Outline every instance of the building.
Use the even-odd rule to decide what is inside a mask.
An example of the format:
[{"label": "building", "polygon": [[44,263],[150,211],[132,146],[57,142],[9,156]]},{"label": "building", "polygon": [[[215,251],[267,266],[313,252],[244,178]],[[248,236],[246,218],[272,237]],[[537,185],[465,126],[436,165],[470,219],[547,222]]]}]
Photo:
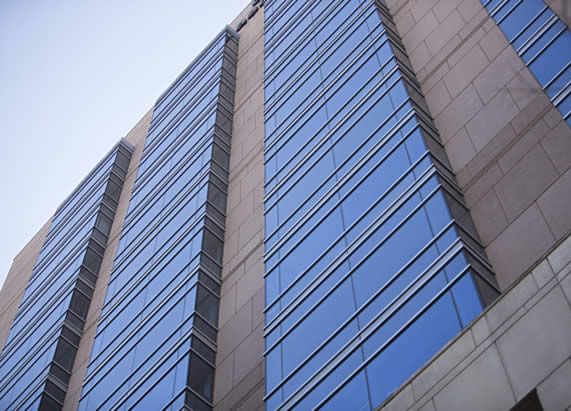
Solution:
[{"label": "building", "polygon": [[571,407],[571,103],[571,35],[567,2],[535,0],[361,0],[329,1],[271,0],[253,2],[198,55],[133,129],[99,163],[15,259],[0,295],[0,404],[3,409],[157,409],[230,410],[281,409],[563,410]]}]

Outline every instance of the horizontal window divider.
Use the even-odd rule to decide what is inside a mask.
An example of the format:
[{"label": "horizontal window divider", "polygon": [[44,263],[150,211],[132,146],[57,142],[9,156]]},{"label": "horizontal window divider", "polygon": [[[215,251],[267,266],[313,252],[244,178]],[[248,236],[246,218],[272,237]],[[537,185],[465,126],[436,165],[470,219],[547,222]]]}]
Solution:
[{"label": "horizontal window divider", "polygon": [[197,57],[195,57],[176,79],[171,84],[159,97],[156,102],[155,106],[159,106],[173,93],[178,94],[181,90],[177,91],[177,87],[184,83],[185,78],[190,75],[197,76],[198,72],[192,71],[212,52],[213,56],[219,55],[215,53],[223,54],[224,50],[228,49],[227,44],[233,41],[239,37],[238,33],[234,33],[232,29],[227,26],[209,43]]},{"label": "horizontal window divider", "polygon": [[45,267],[54,257],[61,252],[62,243],[69,243],[71,239],[73,239],[81,229],[87,225],[91,219],[95,218],[103,204],[104,192],[100,196],[96,197],[92,205],[82,213],[76,216],[77,220],[70,225],[65,225],[58,228],[58,237],[52,238],[48,241],[44,242],[42,249],[43,252],[41,256],[34,267],[34,273],[41,272]]},{"label": "horizontal window divider", "polygon": [[[367,307],[380,295],[387,289],[429,249],[436,244],[447,231],[454,227],[454,221],[450,221],[420,250],[395,273],[394,273],[380,289],[357,309],[355,313],[356,317],[360,313]],[[280,344],[298,326],[337,289],[346,281],[350,278],[353,273],[369,258],[374,251],[374,249],[358,263],[356,267],[352,268],[339,280],[317,301],[296,321],[286,330],[282,332],[279,338],[269,347],[265,350],[264,355],[266,355]],[[279,324],[290,315],[298,305],[284,314],[282,319],[276,320]],[[275,330],[265,330],[264,336],[266,336]],[[383,244],[379,243],[374,246],[374,248],[378,247]],[[458,237],[455,242],[462,241]],[[312,290],[306,294],[308,295],[315,290]],[[273,327],[275,329],[278,324]],[[429,266],[434,263],[430,263]]]},{"label": "horizontal window divider", "polygon": [[[179,135],[185,132],[196,127],[196,123],[202,119],[213,113],[218,104],[218,95],[216,94],[211,97],[210,94],[201,95],[202,99],[191,104],[189,103],[186,110],[180,112],[177,117],[172,119],[162,128],[158,131],[148,131],[146,144],[142,154],[142,159],[140,165],[144,164],[144,161],[148,156],[156,151],[169,135],[176,133]],[[176,131],[181,125],[185,118],[192,118],[191,123],[182,130]],[[198,110],[195,114],[191,114],[194,110]]]},{"label": "horizontal window divider", "polygon": [[[25,371],[31,361],[37,360],[34,356],[40,356],[52,348],[52,345],[56,344],[57,340],[60,335],[60,331],[63,325],[66,313],[63,313],[53,327],[40,337],[37,341],[36,347],[26,353],[26,358],[19,360],[17,365],[9,371],[9,372],[5,377],[5,381],[0,382],[0,393],[6,391],[6,388],[18,382],[17,376],[23,371]],[[3,366],[5,364],[5,357],[3,354],[1,361]]]},{"label": "horizontal window divider", "polygon": [[[546,90],[562,76],[571,66],[571,61],[569,61],[552,79],[547,82],[543,88]],[[553,101],[557,100],[558,96],[564,91],[566,87],[571,81],[561,88],[558,93],[554,95],[553,100]]]},{"label": "horizontal window divider", "polygon": [[46,384],[48,375],[42,375],[42,373],[48,373],[50,365],[49,364],[40,372],[40,376],[36,378],[29,383],[23,391],[26,395],[21,399],[21,392],[7,407],[8,410],[18,410],[22,409],[23,405],[31,398],[36,395],[40,398],[41,396],[47,394],[43,391],[38,391]]},{"label": "horizontal window divider", "polygon": [[[322,281],[336,269],[357,249],[369,239],[374,232],[384,224],[403,205],[426,183],[436,174],[436,170],[432,167],[428,169],[404,190],[402,194],[396,199],[367,227],[358,236],[347,248],[336,257],[320,275],[312,280],[305,290],[315,286],[318,281]],[[315,261],[294,279],[291,284],[281,291],[279,296],[266,306],[263,312],[266,312],[281,299],[283,295],[291,289],[314,265]],[[420,205],[424,204],[432,195],[440,189],[439,185],[432,193],[420,202]],[[275,326],[276,318],[266,324],[266,329],[270,330]],[[355,226],[359,220],[357,220],[348,230]],[[292,301],[299,300],[299,296],[296,296]],[[335,242],[339,241],[344,235],[341,235]],[[267,277],[269,271],[263,276]],[[411,215],[410,213],[407,218]]]},{"label": "horizontal window divider", "polygon": [[[559,21],[558,17],[556,15],[552,15],[550,19],[547,21],[519,48],[515,51],[519,54],[518,55],[522,56],[528,51],[546,34],[548,30],[555,26]],[[530,59],[529,63],[526,63],[527,66],[531,65],[557,38],[567,30],[566,26],[562,25],[562,26],[558,33]]]},{"label": "horizontal window divider", "polygon": [[[142,158],[138,169],[144,171],[138,175],[133,188],[133,195],[139,186],[143,185],[154,174],[150,171],[157,170],[170,160],[173,155],[193,137],[197,137],[198,143],[203,139],[209,138],[215,128],[215,124],[209,126],[200,136],[198,133],[202,126],[206,124],[210,117],[214,115],[213,110],[206,115],[203,115],[195,121],[194,127],[190,127],[181,132],[171,141],[163,147],[160,155],[154,159],[148,160],[155,152],[150,153]],[[164,139],[161,144],[167,142]]]},{"label": "horizontal window divider", "polygon": [[[383,147],[385,143],[389,141],[407,122],[411,120],[414,114],[411,110],[405,114],[405,116],[386,133],[356,164],[351,167],[338,183],[339,187],[344,185],[347,181],[351,179],[355,173]],[[338,168],[344,166],[353,157],[350,157],[360,150],[393,116],[406,106],[406,100],[382,123],[358,146],[348,158],[344,160]],[[310,197],[322,187],[328,179],[337,174],[335,171],[327,177],[325,181],[316,188],[307,198],[302,205],[306,203]],[[275,228],[267,237],[270,238],[276,234],[279,228]],[[334,188],[332,188],[322,197],[333,195]],[[278,201],[277,199],[274,205],[267,207],[264,214],[268,212],[270,208],[276,206]],[[291,214],[280,225],[280,226],[291,219]],[[412,130],[408,132],[407,137],[419,126],[415,126]],[[313,208],[308,211],[308,214],[312,212]],[[327,150],[320,158],[328,152]]]},{"label": "horizontal window divider", "polygon": [[[34,317],[45,318],[56,310],[61,308],[61,303],[73,292],[77,277],[70,277],[53,295],[50,299],[49,304],[45,304],[38,312],[34,314]],[[24,325],[17,333],[11,336],[9,343],[5,345],[3,352],[2,359],[8,356],[14,346],[19,347],[23,338],[29,338],[29,334],[37,330],[37,328],[44,324],[41,322],[30,321],[29,323]],[[14,321],[14,325],[16,325],[17,321]]]},{"label": "horizontal window divider", "polygon": [[[360,67],[367,62],[359,60],[373,49],[373,54],[368,58],[373,58],[374,54],[384,46],[389,40],[385,39],[380,43],[376,43],[382,39],[385,35],[384,30],[377,35],[374,42],[372,42],[362,50],[359,53],[354,59],[347,63],[340,73],[337,74],[324,89],[315,95],[311,96],[311,100],[305,106],[301,112],[297,111],[292,112],[283,120],[281,124],[289,124],[282,130],[278,130],[278,126],[274,132],[276,136],[264,142],[264,154],[273,149],[273,147],[279,144],[283,146],[287,140],[282,140],[283,136],[296,126],[306,113],[317,110],[325,105],[326,101],[320,102],[329,93],[333,94],[339,90],[342,84],[338,81],[354,67]],[[361,104],[369,98],[379,86],[384,84],[396,70],[395,68],[378,80],[378,84],[369,92],[358,101],[357,106]],[[375,72],[366,82],[370,82],[389,65],[393,58],[392,57],[380,65]],[[269,119],[266,109],[265,111],[265,119]],[[342,107],[346,106],[350,102],[346,102]],[[364,88],[366,84],[360,87],[360,90]],[[342,118],[346,121],[347,115]],[[279,151],[279,146],[275,151]]]},{"label": "horizontal window divider", "polygon": [[[292,401],[296,402],[295,397],[301,399],[304,395],[299,393],[310,392],[304,388],[309,385],[313,388],[333,370],[335,366],[341,363],[356,349],[360,346],[393,315],[408,302],[431,280],[457,255],[462,252],[462,245],[459,238],[453,243],[404,289],[396,296],[355,335],[351,337],[347,343],[333,355],[298,388],[285,403]],[[265,400],[276,391],[318,352],[356,318],[363,309],[381,293],[382,289],[376,292],[365,304],[342,324],[295,369],[264,397]],[[471,267],[466,266],[462,273]],[[449,287],[445,287],[446,292]]]},{"label": "horizontal window divider", "polygon": [[[139,380],[132,385],[126,392],[118,398],[110,409],[119,409],[137,389],[144,385],[147,379],[152,376],[153,373],[160,369],[160,367],[186,343],[190,341],[191,331],[190,331],[180,338],[178,342],[162,356],[161,360],[157,362],[141,376]],[[110,393],[102,404],[105,404],[109,399],[114,394],[119,390],[120,386],[118,386]],[[169,372],[173,368],[178,364],[176,363],[163,372],[163,376]],[[190,345],[184,352],[183,357],[189,354],[190,350]],[[149,387],[143,395],[138,399],[140,400],[152,387]],[[80,401],[84,398],[87,392],[81,395]],[[106,406],[112,405],[110,403]]]},{"label": "horizontal window divider", "polygon": [[[196,215],[195,222],[184,231],[177,242],[173,244],[161,254],[159,259],[144,270],[139,271],[143,274],[133,277],[126,285],[130,283],[132,285],[120,293],[115,294],[108,300],[106,300],[99,321],[100,323],[105,320],[108,314],[116,309],[121,302],[125,298],[135,290],[137,286],[141,285],[145,279],[149,282],[153,278],[145,278],[145,275],[155,270],[164,262],[170,261],[175,256],[173,252],[181,243],[183,248],[191,242],[198,235],[202,228],[199,228],[202,222],[204,214]],[[112,279],[109,283],[110,286],[114,280]],[[118,296],[121,296],[119,300],[117,300]],[[195,231],[195,234],[189,235]]]},{"label": "horizontal window divider", "polygon": [[[316,31],[326,25],[328,21],[332,21],[332,16],[336,9],[342,8],[344,1],[333,0],[329,5],[325,7],[315,19],[310,23],[306,29],[303,37],[295,39],[291,42],[290,46],[283,50],[283,54],[288,54],[292,53],[288,49],[301,47],[306,39],[313,37]],[[270,55],[277,46],[283,42],[284,38],[303,22],[303,18],[294,18],[298,15],[304,15],[308,12],[312,14],[314,6],[319,3],[311,2],[306,2],[296,13],[289,17],[287,21],[283,24],[278,32],[272,36],[265,47]],[[272,29],[272,25],[271,21],[267,23],[268,31]],[[277,59],[272,65],[277,65],[281,62]]]},{"label": "horizontal window divider", "polygon": [[[159,230],[163,224],[169,221],[173,218],[191,201],[196,201],[202,190],[206,189],[208,182],[208,176],[211,171],[206,163],[198,171],[194,176],[186,181],[184,186],[179,189],[172,197],[167,204],[163,206],[161,210],[153,210],[151,207],[155,207],[164,197],[155,198],[153,204],[149,204],[144,213],[135,215],[133,220],[126,222],[123,227],[121,235],[121,240],[128,236],[136,236],[117,253],[115,266],[122,264],[125,258],[124,254],[132,250],[137,250],[143,242],[148,242],[149,238],[141,235],[146,232]],[[146,222],[144,226],[140,226],[144,218],[149,218],[150,221]],[[199,206],[193,213],[197,212]],[[155,211],[155,214],[151,213]]]},{"label": "horizontal window divider", "polygon": [[[68,265],[65,269],[54,271],[50,277],[48,278],[22,303],[14,320],[12,327],[19,323],[20,319],[32,309],[34,308],[34,304],[37,300],[42,298],[42,294],[51,289],[51,287],[57,279],[64,272],[73,266]],[[60,287],[59,293],[54,294],[59,296],[67,287],[71,287],[76,278],[77,278],[82,267],[80,262],[75,270],[71,273],[70,273],[65,281]],[[88,249],[88,244],[86,243],[83,250],[77,255],[79,255]],[[5,349],[10,343],[12,342],[7,342]]]},{"label": "horizontal window divider", "polygon": [[[143,154],[138,168],[143,170],[142,174],[138,175],[133,188],[133,196],[140,189],[137,187],[152,176],[151,170],[160,169],[161,165],[169,161],[174,152],[183,144],[196,135],[195,133],[215,115],[217,104],[214,98],[202,111],[192,118],[191,122],[181,131],[171,130],[162,136],[157,138],[156,148]],[[198,140],[211,138],[211,130],[213,126],[209,126]],[[157,153],[158,157],[154,158],[150,164],[148,159],[153,157]],[[171,142],[169,139],[171,134],[174,136]],[[167,147],[161,147],[164,142]],[[160,148],[164,149],[158,154]]]},{"label": "horizontal window divider", "polygon": [[[332,186],[316,203],[310,210],[291,227],[285,235],[281,238],[268,250],[264,254],[264,262],[268,259],[302,227],[306,224],[309,219],[328,201],[344,187],[367,162],[375,157],[379,150],[399,132],[402,126],[412,118],[411,113],[403,118],[403,121],[398,124],[380,139],[378,143],[370,149],[368,153],[351,168],[336,185]],[[373,167],[340,198],[331,208],[331,212],[337,207],[347,198],[379,167],[418,129],[418,125],[415,125],[407,134],[401,138],[389,152],[377,160]],[[278,232],[280,227],[290,219],[291,215],[266,237],[271,238]],[[326,180],[299,206],[303,206],[323,185],[331,177],[327,177]],[[422,157],[416,160],[411,167],[415,166],[428,155],[428,150]],[[350,160],[355,152],[361,149],[361,144],[346,160]],[[328,213],[321,218],[317,224],[325,219],[331,213]],[[366,144],[371,136],[375,134],[374,131],[363,144]],[[343,167],[345,162],[338,167]],[[402,176],[398,179],[399,182]]]},{"label": "horizontal window divider", "polygon": [[[145,278],[143,274],[153,273],[160,266],[163,270],[162,264],[170,261],[186,246],[200,233],[201,229],[197,228],[201,222],[201,220],[197,219],[193,226],[189,227],[188,232],[189,233],[195,232],[189,240],[185,237],[170,247],[167,252],[161,254],[160,259],[145,271],[132,278],[125,286],[129,285],[128,290],[127,288],[118,292],[105,302],[104,311],[100,320],[100,322],[106,318],[106,312],[109,310],[115,309],[117,304],[120,304],[123,299],[146,281],[147,283],[153,279],[151,278]],[[180,250],[175,253],[170,253],[181,244],[183,244]],[[193,261],[195,257],[189,263]]]},{"label": "horizontal window divider", "polygon": [[[146,193],[137,203],[135,208],[131,209],[124,223],[124,228],[128,230],[131,226],[137,222],[156,202],[161,200],[166,192],[180,180],[181,180],[186,172],[196,165],[201,165],[202,157],[212,144],[212,137],[207,137],[202,141],[197,143],[196,149],[191,153],[187,153],[181,160],[177,167],[170,170],[167,173],[154,187],[150,187],[150,192]],[[205,161],[198,169],[192,177],[186,176],[185,186],[195,187],[199,182],[195,181],[200,179],[209,165]],[[138,191],[132,193],[131,200],[140,194],[142,189],[146,187],[146,183],[144,186],[140,186]],[[193,157],[195,161],[190,161]]]},{"label": "horizontal window divider", "polygon": [[565,87],[561,89],[561,90],[556,96],[553,100],[554,105],[557,107],[571,94],[571,80]]},{"label": "horizontal window divider", "polygon": [[[485,257],[477,250],[474,249],[471,244],[461,239],[464,247],[464,251],[477,261],[485,269],[490,272],[485,274],[478,272],[481,277],[496,291],[501,294],[501,291],[496,284],[494,284],[490,275],[495,278],[492,267]],[[465,232],[464,228],[456,222],[456,226]]]},{"label": "horizontal window divider", "polygon": [[[148,133],[147,143],[143,151],[143,159],[160,147],[165,138],[175,132],[186,118],[192,118],[194,123],[212,112],[213,109],[221,104],[220,84],[223,84],[223,77],[222,72],[218,72],[208,83],[192,96],[191,100],[185,103],[184,107],[181,107],[172,118],[166,117],[159,120],[154,118],[152,122],[151,128]],[[183,130],[179,131],[179,134],[184,131],[195,127],[195,125],[190,124]]]},{"label": "horizontal window divider", "polygon": [[[19,309],[15,320],[20,316],[20,312],[22,312],[29,306],[33,305],[35,298],[44,292],[51,282],[55,281],[57,277],[61,276],[64,272],[72,267],[72,263],[76,262],[81,255],[88,250],[89,242],[91,236],[88,232],[74,248],[70,250],[62,257],[60,262],[56,264],[56,266],[50,270],[50,273],[45,273],[42,271],[38,273],[34,273],[33,277],[29,281],[26,290],[34,290],[28,295],[24,294],[24,298]],[[81,264],[79,262],[78,269]]]},{"label": "horizontal window divider", "polygon": [[[163,215],[157,214],[153,220],[150,230],[144,230],[137,234],[137,239],[132,239],[129,244],[116,255],[113,270],[115,272],[121,269],[123,265],[128,264],[127,259],[131,260],[131,256],[140,252],[144,245],[150,243],[159,233],[162,224],[172,220],[181,209],[190,201],[196,201],[196,196],[208,185],[207,175],[211,171],[204,167],[200,175],[186,191],[176,203],[171,203],[169,208],[165,211]],[[140,235],[144,231],[156,232],[154,236]],[[129,223],[130,227],[123,228],[124,233],[128,234],[133,225]],[[194,211],[193,216],[200,212],[201,204]]]},{"label": "horizontal window divider", "polygon": [[[549,7],[546,3],[543,8],[520,30],[514,37],[510,42],[511,43],[515,43],[544,13],[549,10]],[[549,18],[542,26],[537,29],[536,30],[530,37],[534,37],[532,36],[547,23],[549,22]],[[526,41],[519,47],[515,51],[519,53],[522,46],[530,40],[528,38],[528,41]]]},{"label": "horizontal window divider", "polygon": [[[341,252],[332,263],[317,275],[307,288],[295,297],[282,312],[268,323],[265,328],[265,335],[269,334],[274,329],[310,295],[321,284],[343,263],[347,261],[358,247],[366,242],[373,232],[369,234],[367,238],[363,238],[363,234],[368,230],[364,230],[362,234],[354,241],[360,243],[349,251]],[[400,221],[396,224],[394,228],[388,233],[376,244],[371,249],[361,260],[355,264],[355,267],[351,268],[344,278],[346,278],[358,269],[365,261],[394,235],[403,224],[404,224],[426,204],[441,188],[437,187],[425,198],[420,201],[419,204]],[[294,327],[288,330],[288,334]],[[283,337],[287,334],[284,333]]]},{"label": "horizontal window divider", "polygon": [[[187,66],[182,72],[167,88],[158,98],[155,104],[157,106],[161,105],[164,100],[173,92],[177,93],[181,91],[176,91],[177,86],[183,84],[186,77],[190,75],[196,76],[197,73],[193,71],[200,63],[202,61],[211,53],[215,56],[223,51],[226,46],[225,31],[227,29],[223,29]],[[220,41],[219,45],[215,44]]]},{"label": "horizontal window divider", "polygon": [[[130,344],[132,339],[144,328],[148,326],[145,334],[140,337],[140,341],[157,326],[163,318],[194,290],[198,285],[198,269],[195,269],[192,274],[181,280],[169,294],[164,297],[157,306],[130,331],[112,350],[108,352],[102,357],[106,350],[104,347],[98,354],[90,360],[90,364],[96,361],[100,363],[86,375],[84,382],[84,386],[90,384],[94,385],[103,378],[105,374],[93,382],[92,382],[104,367],[108,365],[113,369],[113,362],[115,365],[131,351],[136,344],[132,347],[124,352],[120,357],[116,357],[122,349]],[[186,324],[194,321],[195,312],[176,327],[174,331],[163,341],[165,341],[180,330]],[[178,292],[191,284],[193,285],[190,289],[175,300],[172,299]],[[161,310],[170,304],[172,306],[159,318],[155,317]],[[84,393],[86,394],[94,387],[91,387]],[[188,333],[189,335],[192,330],[192,326]]]},{"label": "horizontal window divider", "polygon": [[[374,106],[377,103],[384,97],[388,95],[394,86],[398,84],[400,78],[387,86],[387,90],[383,92],[371,106],[357,118],[352,118],[356,111],[361,108],[374,93],[384,85],[386,80],[390,79],[392,75],[398,73],[395,66],[382,82],[380,82],[368,93],[337,123],[335,127],[325,134],[307,154],[301,159],[297,163],[293,168],[286,176],[292,175],[303,166],[304,162],[317,152],[321,146],[337,132],[341,127],[346,125],[345,123],[350,120],[354,123],[349,128],[354,127]],[[271,189],[270,192],[265,194],[264,198],[264,202],[266,202],[284,185],[288,178],[284,178]]]},{"label": "horizontal window divider", "polygon": [[[272,100],[267,107],[265,106],[266,118],[270,116],[272,111],[276,105],[291,93],[291,91],[288,85],[296,85],[295,88],[298,89],[304,77],[309,76],[313,73],[319,70],[319,62],[329,59],[334,53],[338,47],[335,47],[337,42],[341,40],[346,33],[352,33],[359,27],[356,23],[361,19],[365,19],[375,11],[370,6],[369,9],[360,11],[357,15],[353,16],[350,21],[343,23],[346,27],[337,33],[333,39],[329,41],[329,46],[322,46],[326,50],[321,54],[316,52],[314,60],[309,63],[305,62],[301,65],[307,64],[307,66],[284,82],[281,88],[284,90],[272,96]],[[265,73],[264,78],[264,84],[269,84],[277,79],[278,75],[284,70],[286,66],[292,62],[285,64],[276,62],[276,69],[269,69],[269,73]],[[358,48],[369,41],[369,45],[352,60],[353,61],[346,64],[349,66],[369,49],[374,46],[376,41],[385,34],[382,30],[373,42],[368,39],[363,39],[356,48]],[[302,48],[300,44],[292,53],[298,53]],[[287,53],[283,59],[290,59],[292,54]],[[342,6],[344,3],[338,3]],[[310,41],[315,40],[312,37]],[[335,79],[331,81],[334,83]]]},{"label": "horizontal window divider", "polygon": [[[449,292],[456,283],[466,275],[469,275],[470,266],[467,266],[458,274],[441,290],[428,302],[408,321],[398,330],[380,347],[361,364],[342,382],[325,397],[319,404],[319,406],[333,397],[343,386],[368,365],[387,347],[393,342],[416,321],[441,298],[448,292]],[[363,338],[364,342],[375,331],[383,324],[381,323],[377,325],[373,325],[374,329],[368,335]],[[301,396],[296,399],[291,399],[294,403],[298,402],[307,394],[301,394]],[[322,379],[325,377],[319,376],[318,378]],[[331,369],[328,374],[332,371]]]},{"label": "horizontal window divider", "polygon": [[88,175],[81,181],[70,195],[63,201],[54,214],[53,221],[58,223],[63,211],[74,201],[74,199],[83,194],[81,194],[93,178],[100,178],[96,175],[106,169],[110,169],[115,161],[114,160],[114,156],[116,156],[120,148],[122,148],[130,153],[134,150],[131,144],[124,139],[122,139],[117,143],[115,144],[103,158],[103,159],[99,161]]},{"label": "horizontal window divider", "polygon": [[[495,19],[495,14],[497,14],[510,0],[501,0],[501,2],[496,5],[492,10],[489,10],[489,15],[490,13],[491,17]],[[491,3],[494,0],[489,0],[485,7],[487,8],[487,5]],[[522,0],[515,0],[517,1],[516,6],[520,3],[521,3]]]}]

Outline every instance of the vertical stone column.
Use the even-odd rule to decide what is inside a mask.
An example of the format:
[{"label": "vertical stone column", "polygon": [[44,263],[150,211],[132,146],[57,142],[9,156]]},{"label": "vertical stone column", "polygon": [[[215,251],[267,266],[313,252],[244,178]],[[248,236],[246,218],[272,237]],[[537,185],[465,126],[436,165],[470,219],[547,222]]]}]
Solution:
[{"label": "vertical stone column", "polygon": [[263,409],[264,386],[263,343],[264,270],[263,259],[263,193],[264,172],[263,163],[264,109],[263,81],[264,59],[263,32],[263,9],[254,7],[246,10],[236,23],[248,22],[240,27],[240,38],[238,52],[237,75],[230,164],[230,168],[220,306],[216,372],[215,377],[214,400],[215,410],[239,409],[250,410]]}]

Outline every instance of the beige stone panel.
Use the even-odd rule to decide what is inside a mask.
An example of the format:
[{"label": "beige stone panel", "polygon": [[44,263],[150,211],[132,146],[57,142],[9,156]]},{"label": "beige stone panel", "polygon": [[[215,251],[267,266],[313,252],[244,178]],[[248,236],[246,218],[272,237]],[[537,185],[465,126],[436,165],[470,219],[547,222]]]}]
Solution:
[{"label": "beige stone panel", "polygon": [[568,409],[571,405],[571,390],[568,389],[571,385],[571,361],[567,361],[548,377],[538,388],[538,395],[545,411],[554,411]]},{"label": "beige stone panel", "polygon": [[485,351],[466,369],[439,393],[434,397],[437,411],[457,411],[462,409],[496,411],[502,411],[509,410],[514,403],[514,399],[510,389],[508,378],[502,366],[500,357],[494,345]]},{"label": "beige stone panel", "polygon": [[561,238],[571,230],[571,170],[569,170],[548,188],[538,200],[538,205],[548,224],[557,239]]},{"label": "beige stone panel", "polygon": [[147,133],[152,117],[152,108],[142,118],[124,138],[135,147],[124,183],[100,269],[95,289],[87,316],[83,333],[75,360],[64,404],[63,410],[76,410],[78,406],[82,387],[90,356],[98,323],[115,257],[133,186],[135,180]]},{"label": "beige stone panel", "polygon": [[490,101],[466,124],[466,128],[475,148],[478,152],[484,148],[517,114],[517,107],[513,99],[507,90],[503,89]]},{"label": "beige stone panel", "polygon": [[214,405],[216,410],[254,410],[263,408],[264,385],[263,380],[264,374],[263,353],[264,349],[263,334],[264,285],[263,244],[263,194],[264,174],[263,161],[264,111],[263,76],[264,67],[263,58],[263,9],[259,9],[240,31],[238,54],[236,90],[230,160],[229,191],[227,206],[218,337],[214,393]]},{"label": "beige stone panel", "polygon": [[[559,172],[563,173],[571,167],[571,130],[564,121],[560,121],[557,126],[553,128],[550,132],[542,141],[542,145],[553,163]],[[548,122],[548,116],[545,116],[545,121]]]},{"label": "beige stone panel", "polygon": [[8,337],[9,332],[21,302],[23,298],[24,292],[28,284],[31,274],[43,245],[51,224],[51,218],[15,257],[8,273],[0,293],[0,353],[1,353]]},{"label": "beige stone panel", "polygon": [[531,151],[501,179],[495,187],[495,190],[509,220],[512,221],[533,203],[545,190],[548,187],[556,181],[559,175],[545,152],[540,145],[538,145]]},{"label": "beige stone panel", "polygon": [[544,218],[537,206],[533,205],[523,213],[486,248],[489,259],[496,271],[497,279],[501,289],[505,289],[518,278],[523,272],[534,264],[555,243],[555,239]]},{"label": "beige stone panel", "polygon": [[515,394],[518,400],[522,398],[562,363],[566,361],[571,355],[571,311],[568,303],[560,287],[555,287],[523,316],[517,323],[498,339],[498,348],[501,354]]},{"label": "beige stone panel", "polygon": [[494,190],[490,190],[472,207],[471,212],[475,225],[477,226],[481,241],[486,246],[502,232],[509,224],[508,220]]}]

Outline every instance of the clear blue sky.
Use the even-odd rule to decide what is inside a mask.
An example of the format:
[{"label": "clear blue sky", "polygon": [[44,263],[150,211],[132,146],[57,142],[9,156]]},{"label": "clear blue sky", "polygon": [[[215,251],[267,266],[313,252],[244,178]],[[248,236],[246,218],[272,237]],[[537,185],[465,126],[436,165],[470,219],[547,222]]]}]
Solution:
[{"label": "clear blue sky", "polygon": [[0,0],[0,281],[2,285],[14,257],[50,216],[64,199],[119,138],[125,135],[164,90],[213,37],[250,2],[245,0],[164,0],[160,1],[142,0],[117,1],[73,0]]}]

